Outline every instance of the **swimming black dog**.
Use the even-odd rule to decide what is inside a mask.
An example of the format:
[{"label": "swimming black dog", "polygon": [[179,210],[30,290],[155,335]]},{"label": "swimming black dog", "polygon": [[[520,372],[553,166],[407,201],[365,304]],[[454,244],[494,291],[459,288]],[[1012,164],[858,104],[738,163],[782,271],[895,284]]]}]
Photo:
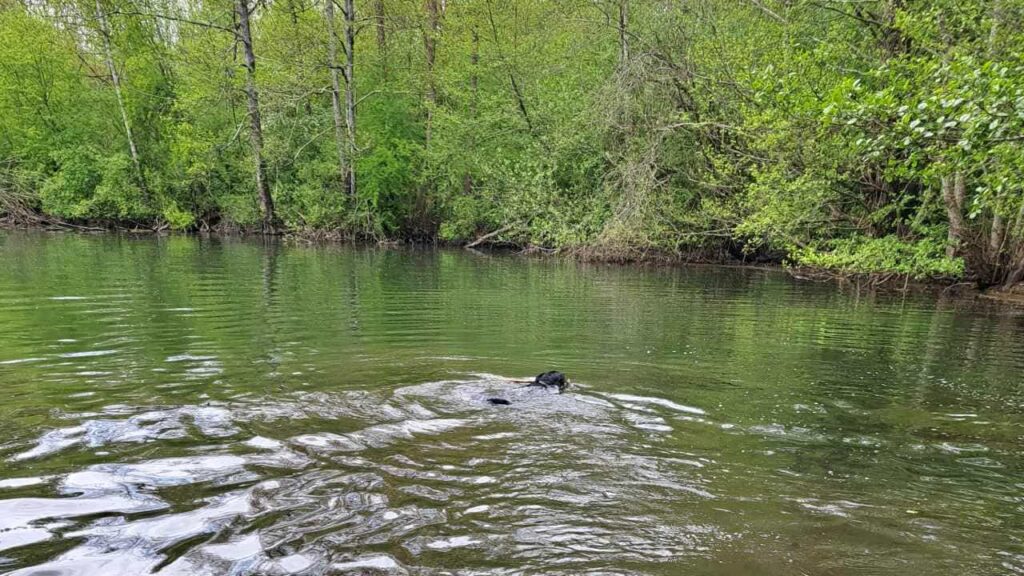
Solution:
[{"label": "swimming black dog", "polygon": [[[563,373],[556,371],[548,371],[538,375],[531,381],[524,381],[528,384],[520,388],[542,388],[546,390],[555,389],[558,394],[563,393],[570,383]],[[493,397],[486,400],[488,403],[496,405],[510,405],[512,402],[507,398]],[[521,380],[517,382],[525,382]]]}]

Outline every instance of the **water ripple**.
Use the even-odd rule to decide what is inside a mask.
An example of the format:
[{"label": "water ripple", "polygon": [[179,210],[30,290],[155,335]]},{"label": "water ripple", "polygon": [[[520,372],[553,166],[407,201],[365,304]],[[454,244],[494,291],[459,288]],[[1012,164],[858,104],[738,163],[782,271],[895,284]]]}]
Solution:
[{"label": "water ripple", "polygon": [[[1014,528],[1024,524],[1021,439],[1024,435],[1024,315],[921,295],[864,295],[796,281],[774,272],[709,268],[642,269],[526,259],[480,259],[458,251],[311,248],[220,239],[0,235],[0,386],[0,569],[16,574],[90,575],[192,574],[626,575],[733,574],[1024,573],[1024,544]],[[574,385],[561,396],[514,382],[549,367],[567,371]],[[508,407],[488,404],[495,395],[510,400]]]}]

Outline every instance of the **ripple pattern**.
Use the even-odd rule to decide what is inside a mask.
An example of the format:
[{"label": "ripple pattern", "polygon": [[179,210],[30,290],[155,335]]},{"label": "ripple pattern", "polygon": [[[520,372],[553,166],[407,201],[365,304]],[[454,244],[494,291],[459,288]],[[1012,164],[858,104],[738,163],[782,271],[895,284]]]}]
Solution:
[{"label": "ripple pattern", "polygon": [[[939,574],[1024,574],[1024,386],[1024,316],[1017,311],[921,295],[858,294],[793,280],[778,272],[714,268],[640,269],[518,258],[482,258],[461,252],[307,247],[179,237],[148,239],[1,233],[0,243],[0,492],[0,570],[19,575],[263,575],[406,574],[410,575]],[[575,383],[562,395],[518,387],[511,379],[553,368],[567,372]],[[493,406],[485,398],[500,394],[512,405]]]}]

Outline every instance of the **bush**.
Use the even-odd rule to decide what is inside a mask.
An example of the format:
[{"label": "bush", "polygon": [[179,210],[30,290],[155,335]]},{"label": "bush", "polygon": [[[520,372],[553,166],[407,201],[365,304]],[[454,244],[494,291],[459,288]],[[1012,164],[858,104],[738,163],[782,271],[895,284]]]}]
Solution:
[{"label": "bush", "polygon": [[88,216],[91,208],[90,201],[93,192],[101,180],[101,176],[97,169],[97,158],[95,152],[86,146],[53,151],[51,157],[58,167],[56,171],[44,181],[40,191],[40,199],[43,211],[64,218],[80,218]]},{"label": "bush", "polygon": [[894,273],[908,276],[914,279],[959,278],[964,275],[964,261],[960,258],[950,259],[945,256],[945,241],[930,239],[915,241],[905,241],[893,235],[880,238],[857,237],[828,241],[816,247],[805,247],[794,250],[790,257],[794,264],[828,269],[842,272],[863,274]]},{"label": "bush", "polygon": [[195,217],[191,212],[180,209],[175,201],[171,201],[165,205],[162,211],[162,215],[173,230],[183,230],[191,228],[195,223]]}]

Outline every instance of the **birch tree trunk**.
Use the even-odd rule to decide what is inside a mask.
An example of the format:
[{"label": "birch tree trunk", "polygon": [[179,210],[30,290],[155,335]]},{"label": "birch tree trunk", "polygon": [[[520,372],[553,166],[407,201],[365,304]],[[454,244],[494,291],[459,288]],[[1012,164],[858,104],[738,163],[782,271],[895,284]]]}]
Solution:
[{"label": "birch tree trunk", "polygon": [[355,38],[355,13],[354,0],[345,0],[345,50],[346,54],[345,75],[345,115],[347,138],[348,173],[346,181],[349,195],[354,198],[356,194],[356,174],[354,166],[356,154],[356,119],[354,74]]},{"label": "birch tree trunk", "polygon": [[328,30],[328,65],[332,87],[331,94],[332,112],[338,160],[338,167],[341,180],[348,193],[349,174],[348,157],[346,153],[345,128],[342,116],[340,70],[337,53],[338,36],[335,24],[334,0],[325,0],[325,18]]},{"label": "birch tree trunk", "polygon": [[[999,201],[999,194],[994,203],[992,223],[989,242],[993,262],[999,264],[1002,259],[1000,254],[1004,242],[1006,230],[1006,222],[1004,216],[999,212],[1002,208]],[[1000,44],[999,40],[1003,14],[1002,0],[991,0],[991,24],[988,41],[988,54],[990,59],[994,61],[1000,56]]]},{"label": "birch tree trunk", "polygon": [[995,263],[999,261],[1005,236],[1006,229],[1006,225],[1004,217],[996,212],[993,217],[989,244],[992,255],[992,259]]},{"label": "birch tree trunk", "polygon": [[242,43],[246,73],[246,85],[247,105],[250,122],[250,138],[254,161],[256,185],[262,216],[263,233],[274,233],[276,229],[276,215],[266,176],[266,164],[263,154],[263,138],[258,93],[255,76],[256,70],[256,59],[254,53],[250,22],[250,8],[247,0],[237,0],[236,8],[238,17],[238,38]]},{"label": "birch tree trunk", "polygon": [[137,147],[126,108],[122,90],[121,79],[114,61],[110,29],[100,0],[96,0],[96,15],[103,43],[105,60],[111,79],[129,147],[131,161],[136,179],[144,198],[148,203],[148,192]]},{"label": "birch tree trunk", "polygon": [[941,183],[944,202],[947,213],[948,225],[947,246],[946,253],[949,258],[955,257],[959,252],[963,236],[964,225],[963,216],[963,204],[966,190],[963,172],[956,171],[953,175],[944,176]]}]

